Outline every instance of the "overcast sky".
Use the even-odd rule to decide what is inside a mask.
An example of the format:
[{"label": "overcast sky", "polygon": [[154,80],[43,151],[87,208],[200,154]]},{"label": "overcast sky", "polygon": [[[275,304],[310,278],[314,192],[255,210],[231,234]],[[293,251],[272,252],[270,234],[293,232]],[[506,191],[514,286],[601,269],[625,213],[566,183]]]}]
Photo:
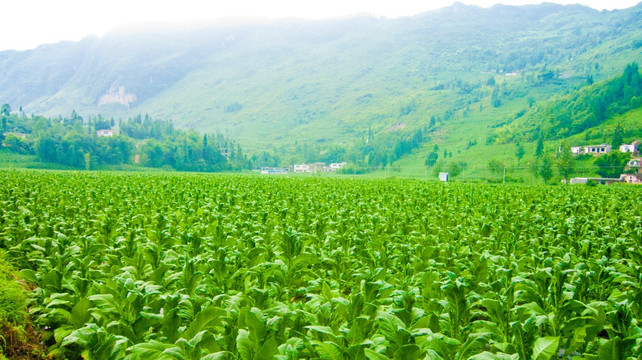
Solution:
[{"label": "overcast sky", "polygon": [[[273,18],[294,17],[310,19],[316,19],[364,13],[392,18],[411,15],[451,5],[454,0],[194,0],[168,1],[164,0],[9,0],[2,4],[0,23],[0,50],[13,49],[21,50],[30,49],[45,43],[53,43],[65,40],[77,40],[93,34],[101,36],[111,29],[121,26],[144,22],[184,22],[198,20],[207,20],[225,17],[256,17]],[[600,10],[620,9],[633,6],[641,0],[549,0],[553,2],[568,4],[581,3]],[[538,3],[542,1],[528,0],[462,0],[463,3],[487,7],[497,3],[517,5]]]}]

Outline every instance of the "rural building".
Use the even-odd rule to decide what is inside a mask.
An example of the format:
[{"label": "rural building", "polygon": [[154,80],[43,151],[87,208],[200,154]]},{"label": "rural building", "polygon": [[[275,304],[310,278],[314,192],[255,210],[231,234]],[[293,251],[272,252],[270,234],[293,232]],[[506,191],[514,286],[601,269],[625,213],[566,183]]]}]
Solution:
[{"label": "rural building", "polygon": [[[587,184],[588,182],[588,178],[584,177],[575,177],[570,179],[570,184]],[[561,180],[564,182],[565,182],[565,180]]]},{"label": "rural building", "polygon": [[622,174],[620,178],[620,181],[630,184],[642,184],[642,177],[641,177],[637,174]]},{"label": "rural building", "polygon": [[336,171],[341,168],[347,164],[347,162],[343,162],[339,163],[332,163],[329,165],[330,171]]},{"label": "rural building", "polygon": [[443,182],[447,182],[448,181],[449,173],[445,172],[440,172],[439,175],[439,180]]},{"label": "rural building", "polygon": [[323,162],[315,162],[311,167],[312,172],[316,173],[317,172],[322,172],[326,166],[327,165]]},{"label": "rural building", "polygon": [[588,154],[592,155],[597,156],[611,152],[611,145],[605,144],[599,144],[601,145],[578,146],[571,147],[571,151],[573,155],[577,155]]},{"label": "rural building", "polygon": [[14,132],[6,132],[2,135],[6,137],[10,135],[23,139],[26,139],[27,135],[26,133]]},{"label": "rural building", "polygon": [[630,170],[630,168],[641,168],[642,158],[633,158],[635,159],[631,159],[627,164],[627,166]]},{"label": "rural building", "polygon": [[230,153],[229,148],[220,148],[220,154],[228,160],[229,160],[230,156]]},{"label": "rural building", "polygon": [[304,163],[302,164],[295,164],[293,168],[294,173],[304,173],[311,172],[311,168],[310,165]]},{"label": "rural building", "polygon": [[586,184],[590,181],[601,184],[606,185],[621,182],[621,178],[596,178],[580,177],[570,178],[570,184]]},{"label": "rural building", "polygon": [[608,153],[611,151],[611,145],[605,144],[601,144],[599,145],[595,145],[585,146],[584,149],[584,153],[587,154],[595,155],[595,156]]},{"label": "rural building", "polygon": [[262,167],[260,171],[261,174],[276,175],[283,175],[288,174],[288,169],[286,168],[272,167]]},{"label": "rural building", "polygon": [[634,153],[640,150],[640,142],[639,140],[635,140],[630,144],[623,144],[619,147],[619,151],[623,153]]},{"label": "rural building", "polygon": [[100,130],[97,130],[96,132],[96,136],[101,137],[110,137],[114,136],[114,134],[113,130],[109,129],[104,129]]}]

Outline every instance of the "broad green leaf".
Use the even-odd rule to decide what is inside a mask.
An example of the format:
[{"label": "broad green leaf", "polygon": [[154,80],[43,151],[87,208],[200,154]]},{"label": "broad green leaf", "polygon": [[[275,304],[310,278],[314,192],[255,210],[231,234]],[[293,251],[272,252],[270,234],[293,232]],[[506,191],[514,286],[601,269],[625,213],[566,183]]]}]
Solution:
[{"label": "broad green leaf", "polygon": [[306,326],[306,328],[320,333],[329,335],[334,336],[335,336],[334,332],[330,327],[324,326],[314,326],[310,325],[312,326]]},{"label": "broad green leaf", "polygon": [[601,360],[622,360],[621,347],[621,340],[618,336],[614,338],[609,340],[601,345],[598,350],[598,358]]},{"label": "broad green leaf", "polygon": [[258,344],[255,344],[250,337],[249,332],[243,329],[240,329],[237,336],[236,341],[237,349],[240,356],[242,360],[250,360],[254,359],[254,355],[258,350]]},{"label": "broad green leaf", "polygon": [[314,341],[312,342],[315,346],[315,349],[319,355],[322,360],[343,360],[344,358],[341,350],[339,346],[332,342],[324,342]]},{"label": "broad green leaf", "polygon": [[274,337],[270,337],[260,346],[256,359],[259,360],[271,360],[274,355],[278,354],[278,347]]},{"label": "broad green leaf", "polygon": [[378,353],[373,350],[367,348],[365,349],[364,349],[366,357],[370,360],[389,360],[389,358],[382,354]]},{"label": "broad green leaf", "polygon": [[478,352],[483,349],[488,342],[492,334],[488,333],[474,333],[469,335],[464,343],[459,349],[457,358],[462,360],[467,359]]},{"label": "broad green leaf", "polygon": [[232,354],[230,352],[224,351],[220,351],[215,353],[214,353],[203,356],[200,360],[222,360],[230,358]]},{"label": "broad green leaf", "polygon": [[211,306],[202,310],[197,314],[195,318],[189,325],[185,331],[181,336],[185,339],[190,339],[197,335],[200,332],[204,330],[210,329],[214,327],[222,325],[223,319],[226,314],[225,310],[219,308],[217,307]]},{"label": "broad green leaf", "polygon": [[89,321],[91,315],[89,310],[91,306],[91,301],[87,298],[83,297],[78,299],[77,303],[73,306],[71,313],[71,317],[74,327],[78,328],[82,326]]},{"label": "broad green leaf", "polygon": [[556,354],[559,344],[560,337],[543,337],[535,340],[533,348],[532,360],[549,360]]}]

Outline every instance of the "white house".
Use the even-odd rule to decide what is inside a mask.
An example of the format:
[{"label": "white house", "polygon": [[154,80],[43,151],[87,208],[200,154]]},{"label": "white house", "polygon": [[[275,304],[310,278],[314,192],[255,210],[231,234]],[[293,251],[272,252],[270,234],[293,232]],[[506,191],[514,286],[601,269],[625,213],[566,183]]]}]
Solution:
[{"label": "white house", "polygon": [[341,168],[347,164],[347,162],[342,162],[340,163],[331,163],[329,166],[329,167],[331,171],[335,171]]},{"label": "white house", "polygon": [[584,149],[584,153],[586,154],[599,155],[609,153],[611,150],[611,145],[605,144],[601,144],[599,145],[595,145],[585,146]]},{"label": "white house", "polygon": [[575,147],[571,147],[571,151],[573,155],[579,155],[583,153],[583,147],[579,146],[573,146]]},{"label": "white house", "polygon": [[302,173],[311,172],[311,168],[310,165],[304,163],[302,164],[295,164],[293,168],[294,173]]},{"label": "white house", "polygon": [[286,168],[272,167],[262,167],[260,171],[261,174],[274,175],[283,175],[288,174],[288,169]]},{"label": "white house", "polygon": [[635,140],[630,144],[624,144],[620,145],[619,150],[620,152],[625,153],[634,153],[638,151],[639,149],[640,142],[639,140]]},{"label": "white house", "polygon": [[632,168],[636,167],[639,168],[641,167],[642,159],[640,158],[633,158],[635,159],[631,159],[627,164],[628,168]]},{"label": "white house", "polygon": [[584,177],[576,177],[570,179],[570,184],[587,184],[588,182],[588,178]]},{"label": "white house", "polygon": [[620,178],[620,181],[630,184],[642,184],[642,179],[639,175],[635,174],[622,174]]},{"label": "white house", "polygon": [[113,130],[109,129],[104,129],[100,130],[97,130],[96,132],[96,136],[100,137],[104,136],[105,137],[110,137],[114,136],[114,134]]}]

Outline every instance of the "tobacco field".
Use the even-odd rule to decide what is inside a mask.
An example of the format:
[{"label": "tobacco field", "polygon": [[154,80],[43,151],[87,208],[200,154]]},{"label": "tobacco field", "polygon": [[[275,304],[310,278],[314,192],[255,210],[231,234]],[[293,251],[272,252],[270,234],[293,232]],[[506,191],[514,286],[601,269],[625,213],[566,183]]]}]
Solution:
[{"label": "tobacco field", "polygon": [[51,359],[239,359],[243,360],[344,359],[546,360],[551,359],[642,359],[642,186],[513,186],[426,182],[417,180],[182,174],[142,174],[18,171],[0,171],[0,251],[29,285],[29,314]]}]

